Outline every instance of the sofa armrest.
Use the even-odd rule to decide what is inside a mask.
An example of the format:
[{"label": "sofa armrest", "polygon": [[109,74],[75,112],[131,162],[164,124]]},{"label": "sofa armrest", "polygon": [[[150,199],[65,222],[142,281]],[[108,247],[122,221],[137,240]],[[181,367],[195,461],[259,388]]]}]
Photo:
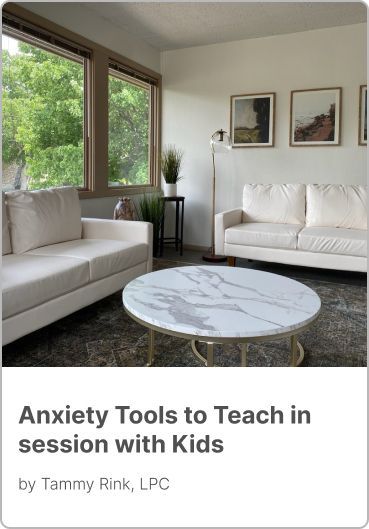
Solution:
[{"label": "sofa armrest", "polygon": [[113,220],[93,218],[82,218],[82,239],[104,239],[128,241],[129,242],[144,243],[148,245],[148,263],[147,270],[149,273],[152,269],[153,235],[153,228],[152,223],[140,221],[135,221]]},{"label": "sofa armrest", "polygon": [[242,223],[242,208],[237,208],[235,209],[226,211],[219,213],[215,215],[215,253],[218,255],[224,255],[225,230],[230,227]]}]

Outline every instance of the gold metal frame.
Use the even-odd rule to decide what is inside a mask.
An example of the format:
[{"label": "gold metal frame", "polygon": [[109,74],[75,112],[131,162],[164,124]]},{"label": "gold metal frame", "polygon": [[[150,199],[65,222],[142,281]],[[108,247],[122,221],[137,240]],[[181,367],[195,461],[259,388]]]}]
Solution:
[{"label": "gold metal frame", "polygon": [[[241,347],[241,367],[247,367],[247,360],[248,344],[261,342],[274,341],[288,337],[290,337],[290,342],[291,358],[290,367],[298,367],[302,362],[304,358],[304,348],[297,338],[297,333],[299,334],[307,330],[318,317],[320,313],[320,309],[308,322],[293,330],[277,334],[261,336],[239,338],[241,337],[210,337],[206,336],[192,335],[167,329],[148,323],[136,316],[124,306],[126,313],[135,321],[148,329],[148,348],[147,367],[153,366],[155,354],[155,331],[164,334],[189,340],[191,344],[192,351],[199,360],[203,362],[206,367],[214,367],[214,344],[221,344],[238,343]],[[206,358],[197,350],[196,342],[207,343],[207,356]]]},{"label": "gold metal frame", "polygon": [[[293,335],[291,338],[291,367],[295,367],[299,366],[302,362],[304,358],[304,350],[302,345],[297,339],[297,335]],[[191,340],[191,347],[193,352],[199,360],[203,362],[205,366],[209,367],[214,365],[213,360],[213,352],[211,349],[209,358],[209,345],[213,346],[215,344],[212,342],[207,342],[207,359],[198,351],[196,344],[196,340]],[[241,367],[247,367],[247,362],[248,344],[253,342],[240,342],[241,350]],[[297,349],[299,351],[299,355],[297,359]],[[235,338],[235,343],[239,343],[238,342]]]}]

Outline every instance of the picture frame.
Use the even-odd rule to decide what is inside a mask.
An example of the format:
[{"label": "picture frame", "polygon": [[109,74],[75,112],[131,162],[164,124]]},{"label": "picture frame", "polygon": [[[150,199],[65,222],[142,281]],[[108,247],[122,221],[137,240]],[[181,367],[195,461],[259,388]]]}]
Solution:
[{"label": "picture frame", "polygon": [[367,85],[361,85],[359,93],[359,132],[358,141],[359,145],[366,146],[367,144]]},{"label": "picture frame", "polygon": [[290,147],[301,146],[335,146],[340,145],[341,111],[342,87],[336,87],[334,88],[322,88],[291,91],[290,106]]},{"label": "picture frame", "polygon": [[274,147],[275,101],[276,96],[275,92],[248,94],[232,95],[230,99],[230,131],[232,147],[240,148],[249,147]]}]

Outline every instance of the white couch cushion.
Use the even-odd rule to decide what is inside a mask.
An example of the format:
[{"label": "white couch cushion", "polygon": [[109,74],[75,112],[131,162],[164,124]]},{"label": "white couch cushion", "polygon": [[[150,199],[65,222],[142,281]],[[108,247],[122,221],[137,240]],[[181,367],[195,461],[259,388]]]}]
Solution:
[{"label": "white couch cushion", "polygon": [[5,255],[13,252],[12,251],[10,240],[8,221],[5,199],[5,195],[6,194],[2,193],[2,255]]},{"label": "white couch cushion", "polygon": [[313,185],[309,184],[306,190],[306,226],[310,227],[317,226],[322,226],[342,228],[349,228],[363,230],[367,230],[367,191],[365,186],[358,185],[320,184]]},{"label": "white couch cushion", "polygon": [[51,244],[81,238],[82,229],[81,216],[81,209],[77,190],[70,187],[33,191],[15,191],[6,193],[10,231],[13,253],[20,254],[32,249]]},{"label": "white couch cushion", "polygon": [[148,245],[139,243],[114,240],[88,239],[81,239],[38,248],[27,253],[29,254],[68,257],[79,259],[89,264],[90,274],[90,280],[95,281],[130,268],[148,259]]},{"label": "white couch cushion", "polygon": [[367,257],[367,230],[358,230],[343,228],[321,227],[309,227],[302,229],[298,236],[298,249],[313,252],[346,255],[362,257]]},{"label": "white couch cushion", "polygon": [[2,283],[3,319],[7,318],[81,287],[89,282],[89,268],[87,262],[68,257],[62,258],[58,257],[24,254],[20,255],[11,254],[2,257]]},{"label": "white couch cushion", "polygon": [[231,244],[263,247],[297,249],[297,235],[303,226],[292,224],[283,224],[263,223],[259,222],[257,223],[243,223],[232,227],[225,230],[225,243]]},{"label": "white couch cushion", "polygon": [[245,184],[243,192],[243,222],[259,222],[289,224],[305,224],[305,184]]}]

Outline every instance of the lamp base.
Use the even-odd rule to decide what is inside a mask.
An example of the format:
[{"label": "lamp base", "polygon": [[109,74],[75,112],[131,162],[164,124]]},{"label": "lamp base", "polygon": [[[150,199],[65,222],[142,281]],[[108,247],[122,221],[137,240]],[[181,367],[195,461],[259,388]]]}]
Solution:
[{"label": "lamp base", "polygon": [[225,256],[218,255],[208,252],[202,256],[202,259],[207,262],[216,263],[224,262],[227,261],[227,257]]}]

